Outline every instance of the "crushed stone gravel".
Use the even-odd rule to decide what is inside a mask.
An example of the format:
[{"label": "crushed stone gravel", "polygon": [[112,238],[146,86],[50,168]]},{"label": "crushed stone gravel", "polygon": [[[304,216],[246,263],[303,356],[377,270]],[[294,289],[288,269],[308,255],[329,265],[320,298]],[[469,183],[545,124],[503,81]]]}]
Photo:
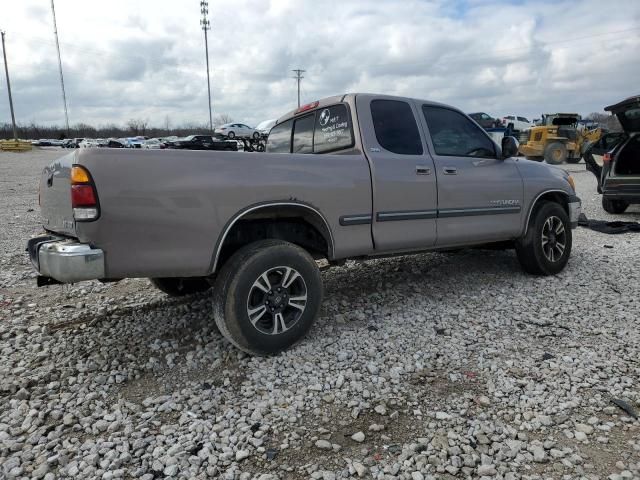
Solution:
[{"label": "crushed stone gravel", "polygon": [[[143,279],[39,288],[23,247],[30,236],[40,232],[37,186],[40,169],[62,153],[58,149],[38,149],[26,154],[0,154],[0,479],[157,478],[258,480],[367,478],[384,479],[617,479],[640,478],[640,422],[629,413],[640,410],[640,254],[639,234],[608,236],[582,228],[574,231],[573,254],[567,269],[556,277],[536,278],[521,272],[513,251],[465,250],[450,254],[434,253],[353,263],[323,271],[326,293],[322,314],[305,341],[277,356],[253,359],[235,349],[215,330],[209,293],[177,300],[168,298]],[[602,211],[593,176],[580,164],[570,165],[588,218],[640,220],[638,206],[615,218]]]}]

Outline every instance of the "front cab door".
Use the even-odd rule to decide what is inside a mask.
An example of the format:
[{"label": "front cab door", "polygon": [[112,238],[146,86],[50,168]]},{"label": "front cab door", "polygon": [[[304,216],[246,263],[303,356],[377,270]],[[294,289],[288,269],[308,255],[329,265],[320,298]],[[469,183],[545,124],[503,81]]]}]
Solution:
[{"label": "front cab door", "polygon": [[428,135],[428,142],[434,158],[438,185],[438,246],[479,243],[506,240],[520,235],[522,214],[523,184],[515,159],[502,159],[496,145],[486,133],[464,114],[449,107],[435,104],[421,104],[421,120]]}]

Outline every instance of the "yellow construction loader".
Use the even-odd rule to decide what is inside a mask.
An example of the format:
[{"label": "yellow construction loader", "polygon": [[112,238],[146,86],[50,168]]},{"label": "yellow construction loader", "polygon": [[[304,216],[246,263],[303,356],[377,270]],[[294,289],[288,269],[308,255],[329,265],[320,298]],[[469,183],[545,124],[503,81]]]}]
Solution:
[{"label": "yellow construction loader", "polygon": [[591,128],[578,124],[581,119],[580,115],[573,113],[542,114],[541,124],[531,128],[526,133],[526,140],[521,143],[519,149],[520,154],[524,155],[527,159],[539,161],[545,160],[548,164],[560,164],[566,161],[570,163],[578,163],[587,147],[598,140],[602,134],[601,127]]}]

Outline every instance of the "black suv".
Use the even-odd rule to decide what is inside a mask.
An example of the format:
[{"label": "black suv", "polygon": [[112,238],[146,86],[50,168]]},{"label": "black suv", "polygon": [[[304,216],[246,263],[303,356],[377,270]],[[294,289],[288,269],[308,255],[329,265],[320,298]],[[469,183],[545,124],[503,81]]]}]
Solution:
[{"label": "black suv", "polygon": [[630,204],[640,204],[640,95],[628,98],[614,105],[609,106],[604,109],[616,114],[624,131],[605,134],[585,152],[584,156],[587,170],[591,171],[598,179],[598,193],[602,194],[602,206],[609,213],[616,214],[623,213]]}]

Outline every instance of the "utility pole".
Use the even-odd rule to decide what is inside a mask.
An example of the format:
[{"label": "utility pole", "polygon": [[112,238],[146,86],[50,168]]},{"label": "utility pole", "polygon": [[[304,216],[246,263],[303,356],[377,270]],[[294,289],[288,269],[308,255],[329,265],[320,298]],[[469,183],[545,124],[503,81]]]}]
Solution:
[{"label": "utility pole", "polygon": [[300,88],[301,80],[305,77],[301,74],[305,72],[305,70],[299,69],[293,69],[292,71],[297,74],[296,75],[295,77],[292,77],[297,80],[297,102],[299,108],[300,106]]},{"label": "utility pole", "polygon": [[5,41],[5,31],[0,31],[1,36],[2,40],[2,46],[3,50],[4,64],[6,76],[8,95],[11,115],[13,131],[14,140],[18,140],[15,118],[11,91],[9,74],[7,60]]},{"label": "utility pole", "polygon": [[65,116],[65,120],[67,136],[69,135],[69,124],[67,104],[64,82],[62,66],[61,59],[60,48],[58,36],[56,18],[55,13],[54,0],[51,0],[51,7],[53,20],[54,32],[56,44],[58,58],[60,79],[64,109]]},{"label": "utility pole", "polygon": [[207,79],[208,97],[209,117],[209,121],[210,131],[213,131],[212,118],[212,107],[211,96],[210,77],[209,64],[208,41],[208,35],[207,33],[210,28],[210,22],[208,19],[208,1],[202,0],[200,3],[202,17],[200,21],[200,25],[204,32],[205,47],[206,63]]}]

